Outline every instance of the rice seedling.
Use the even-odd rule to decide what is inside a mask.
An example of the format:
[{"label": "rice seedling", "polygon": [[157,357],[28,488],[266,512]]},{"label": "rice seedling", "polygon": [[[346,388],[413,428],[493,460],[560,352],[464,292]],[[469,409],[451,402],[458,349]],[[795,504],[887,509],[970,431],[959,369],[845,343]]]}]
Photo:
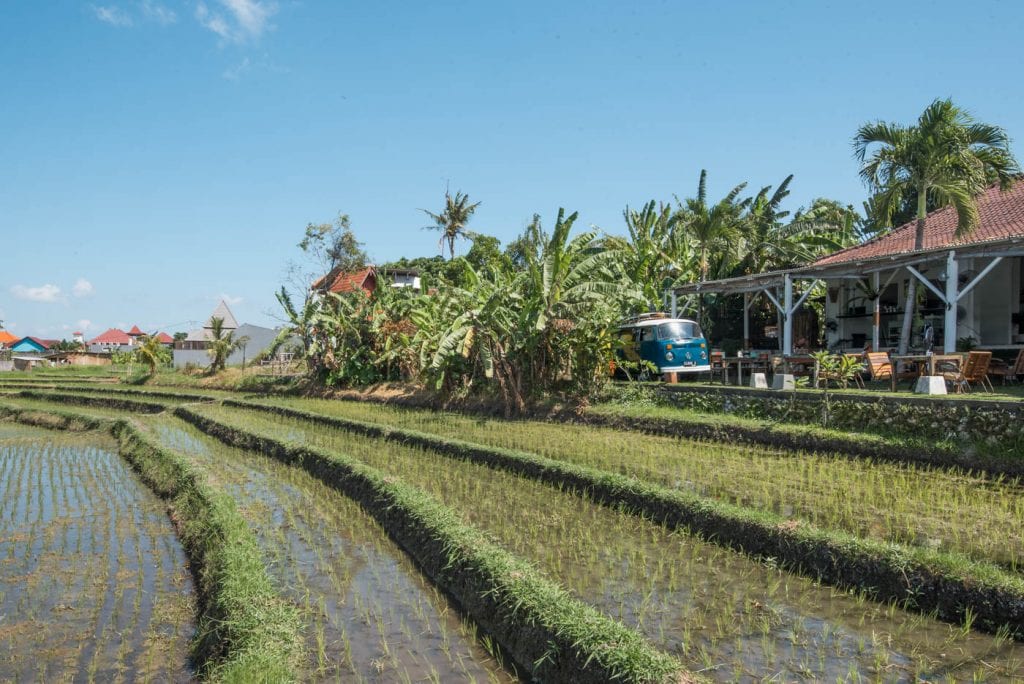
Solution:
[{"label": "rice seedling", "polygon": [[582,599],[643,632],[665,650],[679,654],[688,667],[724,680],[768,677],[779,671],[782,679],[838,680],[848,677],[853,662],[858,678],[881,680],[920,678],[930,681],[956,681],[979,674],[989,681],[1010,681],[1022,675],[1019,664],[1022,646],[870,601],[784,573],[770,563],[760,563],[620,511],[613,511],[531,480],[378,439],[363,438],[310,422],[232,409],[205,406],[198,410],[223,422],[270,438],[285,439],[347,454],[426,490],[562,583]]},{"label": "rice seedling", "polygon": [[204,471],[215,485],[234,495],[257,537],[264,559],[280,592],[300,608],[306,627],[307,649],[311,655],[304,676],[313,679],[391,679],[421,681],[432,671],[443,672],[446,681],[510,680],[514,679],[476,641],[457,616],[373,520],[353,502],[303,472],[263,457],[226,447],[174,418],[160,416],[145,419],[146,429],[165,447],[179,452]]},{"label": "rice seedling", "polygon": [[187,650],[194,628],[191,578],[185,570],[185,556],[159,500],[145,490],[115,452],[115,443],[97,435],[63,435],[5,423],[0,430],[0,633],[0,678],[6,681],[27,679],[62,680],[74,677],[100,679],[183,680],[191,677]]},{"label": "rice seedling", "polygon": [[[69,408],[66,404],[56,397],[44,399],[30,399],[18,397],[5,397],[2,403],[4,407],[20,409],[29,409],[43,413],[50,413],[65,410]],[[96,418],[115,419],[124,417],[128,413],[121,409],[93,405],[89,406],[74,406],[74,414]]]},{"label": "rice seedling", "polygon": [[614,429],[529,421],[508,421],[358,402],[278,397],[260,402],[401,427],[499,447],[523,450],[559,460],[592,467],[807,522],[823,528],[848,531],[859,536],[961,553],[971,558],[997,563],[1014,570],[1024,567],[1024,497],[1019,479],[983,476],[956,469],[943,470],[818,454],[800,453],[623,432]]}]

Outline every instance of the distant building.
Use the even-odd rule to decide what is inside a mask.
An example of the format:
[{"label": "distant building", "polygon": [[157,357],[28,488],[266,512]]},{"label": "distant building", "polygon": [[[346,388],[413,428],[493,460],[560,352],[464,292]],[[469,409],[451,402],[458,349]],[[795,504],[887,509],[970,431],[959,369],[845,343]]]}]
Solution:
[{"label": "distant building", "polygon": [[19,339],[7,331],[0,329],[0,349],[9,349],[13,344],[19,340]]},{"label": "distant building", "polygon": [[58,340],[52,340],[42,339],[30,336],[26,336],[18,340],[11,345],[11,349],[17,354],[35,354],[42,355],[49,351],[51,347],[59,342]]},{"label": "distant building", "polygon": [[418,271],[414,269],[379,269],[372,264],[362,269],[351,271],[345,271],[336,268],[324,276],[316,280],[311,286],[312,290],[332,292],[342,294],[353,292],[361,289],[368,294],[372,294],[376,289],[378,280],[382,278],[393,287],[410,287],[416,291],[420,291],[421,283]]},{"label": "distant building", "polygon": [[175,367],[183,367],[190,363],[200,366],[208,366],[211,360],[208,353],[209,343],[212,338],[212,322],[215,317],[223,320],[222,328],[225,334],[232,331],[235,339],[247,338],[245,345],[227,359],[227,365],[240,365],[245,360],[249,360],[272,345],[280,330],[249,324],[239,325],[235,317],[226,303],[221,301],[201,328],[189,332],[185,339],[175,342],[171,340],[174,346],[173,358]]},{"label": "distant building", "polygon": [[[123,352],[134,350],[148,335],[136,325],[127,332],[117,328],[111,328],[89,341],[87,345],[88,351],[93,353],[118,351]],[[167,346],[173,345],[174,339],[162,332],[158,332],[154,336]],[[79,341],[80,333],[75,333],[75,340]]]}]

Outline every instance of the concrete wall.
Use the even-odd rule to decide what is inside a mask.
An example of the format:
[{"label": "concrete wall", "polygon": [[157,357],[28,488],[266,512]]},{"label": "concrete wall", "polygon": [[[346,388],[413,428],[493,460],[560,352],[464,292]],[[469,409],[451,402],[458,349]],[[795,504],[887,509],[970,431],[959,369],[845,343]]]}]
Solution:
[{"label": "concrete wall", "polygon": [[[248,337],[244,350],[239,350],[230,356],[227,361],[227,366],[234,366],[241,365],[244,357],[247,363],[257,356],[260,352],[269,347],[278,334],[279,330],[246,324],[242,324],[234,333],[235,338]],[[180,368],[189,363],[193,363],[201,367],[207,367],[210,363],[210,357],[206,350],[184,350],[174,349],[173,354],[173,363],[176,368]]]}]

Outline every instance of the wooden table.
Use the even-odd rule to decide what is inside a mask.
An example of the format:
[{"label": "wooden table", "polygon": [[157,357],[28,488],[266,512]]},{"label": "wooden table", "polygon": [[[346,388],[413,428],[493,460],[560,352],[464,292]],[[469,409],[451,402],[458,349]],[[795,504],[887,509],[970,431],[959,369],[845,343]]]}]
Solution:
[{"label": "wooden table", "polygon": [[924,364],[927,368],[927,375],[936,375],[936,367],[939,362],[955,362],[958,366],[962,360],[961,354],[910,354],[908,355],[895,355],[890,357],[892,369],[891,374],[891,388],[894,393],[896,390],[896,381],[898,373],[898,364],[901,362],[905,363]]},{"label": "wooden table", "polygon": [[748,367],[752,373],[759,368],[767,371],[769,363],[768,359],[755,356],[737,356],[735,357],[724,357],[721,359],[723,366],[723,384],[728,383],[729,370],[730,366],[735,366],[737,370],[737,385],[743,386],[743,370],[744,366]]}]

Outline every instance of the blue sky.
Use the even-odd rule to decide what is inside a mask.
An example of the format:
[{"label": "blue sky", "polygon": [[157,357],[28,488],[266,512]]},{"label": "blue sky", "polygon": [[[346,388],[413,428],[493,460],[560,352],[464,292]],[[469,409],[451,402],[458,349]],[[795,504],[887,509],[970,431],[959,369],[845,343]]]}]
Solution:
[{"label": "blue sky", "polygon": [[559,206],[580,211],[580,224],[619,232],[623,207],[694,192],[700,168],[707,168],[713,198],[746,180],[754,190],[794,174],[790,210],[822,195],[860,206],[865,197],[849,142],[858,124],[875,119],[911,122],[933,98],[951,96],[981,119],[1004,126],[1016,140],[1024,136],[1023,52],[1024,4],[1012,2],[851,3],[847,2],[403,2],[224,0],[56,0],[0,2],[0,317],[13,333],[63,337],[84,326],[88,336],[121,324],[181,331],[207,317],[219,298],[226,295],[240,321],[273,323],[274,296],[307,222],[325,222],[345,211],[375,261],[437,253],[437,241],[419,208],[440,209],[446,184],[483,202],[471,227],[509,241],[537,211],[551,224]]}]

